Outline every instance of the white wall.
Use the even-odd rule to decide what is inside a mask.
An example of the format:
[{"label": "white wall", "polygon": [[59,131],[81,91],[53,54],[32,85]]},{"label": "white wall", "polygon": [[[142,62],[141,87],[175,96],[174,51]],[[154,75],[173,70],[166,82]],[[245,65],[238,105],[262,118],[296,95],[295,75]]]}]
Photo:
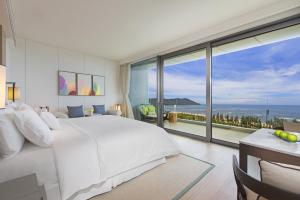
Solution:
[{"label": "white wall", "polygon": [[[21,101],[26,103],[34,107],[43,106],[49,106],[52,111],[56,110],[65,111],[67,105],[83,105],[87,108],[94,104],[105,104],[107,110],[113,107],[115,103],[120,103],[121,100],[119,80],[119,63],[103,58],[87,55],[83,53],[51,46],[36,42],[19,38],[18,37],[16,48],[13,44],[12,40],[7,40],[7,71],[8,81],[15,81],[17,85],[21,90]],[[93,96],[58,96],[58,70],[77,72],[100,75],[105,76],[105,96],[91,97]]]}]

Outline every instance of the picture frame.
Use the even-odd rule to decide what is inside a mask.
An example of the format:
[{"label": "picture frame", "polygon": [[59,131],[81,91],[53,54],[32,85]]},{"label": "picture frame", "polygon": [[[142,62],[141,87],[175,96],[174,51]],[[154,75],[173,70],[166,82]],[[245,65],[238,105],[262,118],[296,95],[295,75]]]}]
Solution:
[{"label": "picture frame", "polygon": [[92,83],[92,75],[89,74],[77,73],[77,96],[93,96]]},{"label": "picture frame", "polygon": [[92,84],[93,96],[105,96],[105,78],[104,76],[96,75],[92,75]]},{"label": "picture frame", "polygon": [[72,72],[64,71],[58,71],[58,92],[59,96],[76,96],[77,94],[77,83],[76,73]]}]

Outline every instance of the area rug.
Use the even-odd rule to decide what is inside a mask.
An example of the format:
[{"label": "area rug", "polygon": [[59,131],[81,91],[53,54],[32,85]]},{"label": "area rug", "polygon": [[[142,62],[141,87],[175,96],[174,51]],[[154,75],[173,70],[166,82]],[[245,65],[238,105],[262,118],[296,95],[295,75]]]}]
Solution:
[{"label": "area rug", "polygon": [[99,195],[95,197],[91,198],[91,200],[178,200],[196,184],[206,175],[213,169],[214,165],[210,163],[182,154],[167,159],[167,162],[129,181],[122,184],[115,188],[111,191],[107,193]]}]

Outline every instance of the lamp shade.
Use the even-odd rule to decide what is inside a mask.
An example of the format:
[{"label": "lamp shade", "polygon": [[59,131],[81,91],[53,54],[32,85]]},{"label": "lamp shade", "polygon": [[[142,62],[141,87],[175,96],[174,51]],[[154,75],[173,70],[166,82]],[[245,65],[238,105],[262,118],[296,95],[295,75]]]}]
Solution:
[{"label": "lamp shade", "polygon": [[116,104],[115,106],[115,110],[120,111],[121,109],[121,104]]},{"label": "lamp shade", "polygon": [[0,65],[0,109],[3,108],[5,108],[6,92],[6,68],[4,66]]},{"label": "lamp shade", "polygon": [[20,99],[20,88],[18,87],[8,87],[8,91],[7,89],[8,95],[8,100],[10,100],[14,101]]}]

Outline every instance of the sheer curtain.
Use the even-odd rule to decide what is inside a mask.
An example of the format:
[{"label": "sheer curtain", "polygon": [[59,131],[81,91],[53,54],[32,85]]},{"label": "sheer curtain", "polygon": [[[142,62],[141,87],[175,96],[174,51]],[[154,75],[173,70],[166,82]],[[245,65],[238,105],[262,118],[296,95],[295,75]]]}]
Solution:
[{"label": "sheer curtain", "polygon": [[120,66],[120,75],[121,89],[123,101],[123,112],[125,117],[134,119],[134,117],[131,104],[129,99],[130,81],[130,73],[131,69],[130,64],[124,64]]}]

